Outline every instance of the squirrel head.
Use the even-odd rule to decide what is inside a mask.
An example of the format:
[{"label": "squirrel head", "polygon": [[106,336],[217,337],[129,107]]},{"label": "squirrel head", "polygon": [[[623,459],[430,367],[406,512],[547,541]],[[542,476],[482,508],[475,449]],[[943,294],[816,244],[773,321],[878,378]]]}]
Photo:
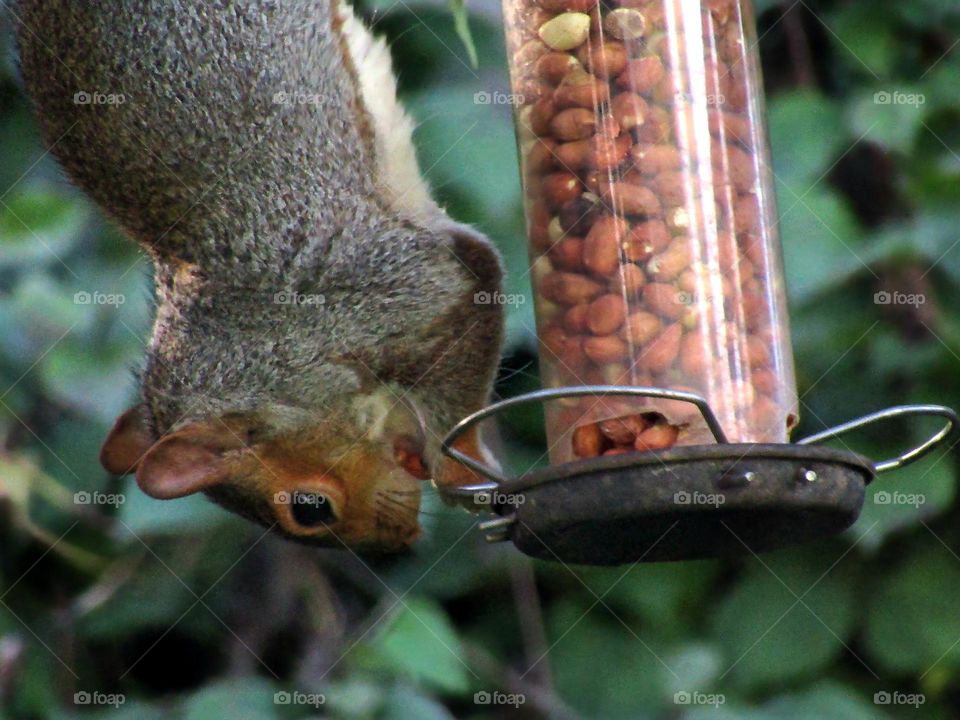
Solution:
[{"label": "squirrel head", "polygon": [[[247,412],[231,412],[179,423],[157,438],[148,406],[140,403],[120,416],[101,449],[101,464],[116,475],[135,471],[138,485],[146,494],[159,499],[173,499],[202,491],[220,505],[289,538],[314,545],[384,551],[400,550],[411,544],[419,535],[418,515],[421,481],[427,477],[422,460],[424,443],[422,418],[409,406],[389,402],[381,393],[356,399],[347,411],[335,413],[336,422],[303,416],[302,410],[274,407]],[[346,417],[355,427],[344,427]]]}]

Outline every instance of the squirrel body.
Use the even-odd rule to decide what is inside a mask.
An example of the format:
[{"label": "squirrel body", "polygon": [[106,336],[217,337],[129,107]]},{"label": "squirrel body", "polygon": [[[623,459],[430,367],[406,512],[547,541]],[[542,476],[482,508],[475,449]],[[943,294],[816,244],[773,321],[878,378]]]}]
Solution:
[{"label": "squirrel body", "polygon": [[[503,323],[499,306],[474,302],[476,294],[499,290],[502,270],[496,253],[482,234],[449,218],[433,200],[418,168],[412,141],[413,124],[398,103],[389,50],[366,29],[345,3],[321,0],[167,0],[20,0],[14,11],[23,77],[45,137],[70,177],[151,255],[155,270],[157,313],[142,379],[142,402],[120,417],[105,444],[100,459],[113,472],[136,471],[139,485],[154,497],[176,497],[202,490],[226,507],[291,537],[321,544],[393,549],[406,546],[416,537],[421,478],[452,484],[471,482],[473,474],[439,457],[440,438],[454,423],[486,403],[499,357]],[[464,450],[481,453],[477,437],[468,436]],[[297,498],[324,508],[297,507]]]}]

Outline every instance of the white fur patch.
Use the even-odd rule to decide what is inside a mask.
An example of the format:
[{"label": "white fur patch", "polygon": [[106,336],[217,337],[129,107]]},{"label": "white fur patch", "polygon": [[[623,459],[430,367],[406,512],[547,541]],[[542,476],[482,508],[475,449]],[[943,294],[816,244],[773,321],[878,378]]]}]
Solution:
[{"label": "white fur patch", "polygon": [[341,1],[339,5],[339,13],[350,56],[357,73],[363,102],[371,117],[374,128],[379,169],[379,184],[389,205],[399,212],[423,223],[443,214],[431,197],[428,185],[421,175],[412,140],[414,125],[396,98],[397,88],[389,49],[383,40],[374,36],[355,15],[351,6]]}]

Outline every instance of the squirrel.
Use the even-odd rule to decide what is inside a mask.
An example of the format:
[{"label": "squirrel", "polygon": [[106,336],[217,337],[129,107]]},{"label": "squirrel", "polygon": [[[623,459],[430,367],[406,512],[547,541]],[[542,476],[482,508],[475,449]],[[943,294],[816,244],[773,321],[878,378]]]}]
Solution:
[{"label": "squirrel", "polygon": [[[450,218],[432,198],[418,167],[412,140],[413,124],[399,104],[389,49],[339,0],[18,0],[13,12],[22,78],[48,145],[67,173],[153,260],[157,312],[141,381],[142,401],[119,416],[101,450],[101,464],[114,475],[133,472],[142,491],[161,500],[202,492],[226,508],[293,539],[324,546],[391,551],[408,547],[419,534],[418,514],[423,480],[445,487],[477,481],[472,472],[440,454],[440,439],[459,419],[483,407],[491,391],[502,342],[502,308],[475,300],[497,294],[503,274],[498,254],[483,234]],[[475,432],[458,443],[457,448],[480,460],[485,450]]]}]

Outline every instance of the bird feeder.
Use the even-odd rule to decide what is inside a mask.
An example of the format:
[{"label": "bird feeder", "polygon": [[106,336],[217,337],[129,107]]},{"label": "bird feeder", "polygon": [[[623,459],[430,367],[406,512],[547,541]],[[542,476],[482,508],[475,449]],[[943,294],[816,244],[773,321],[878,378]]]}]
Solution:
[{"label": "bird feeder", "polygon": [[[935,405],[892,408],[791,443],[798,407],[754,23],[750,3],[739,0],[616,0],[610,5],[592,0],[503,0],[521,168],[543,390],[495,404],[463,420],[443,442],[443,451],[490,481],[447,491],[501,515],[484,526],[490,540],[512,540],[521,551],[541,558],[592,564],[690,559],[761,551],[830,536],[849,527],[861,513],[866,486],[877,474],[914,461],[948,438],[958,420],[952,410]],[[509,407],[530,402],[544,403],[550,467],[510,478],[453,448],[453,442],[471,426]],[[884,419],[931,414],[947,420],[936,436],[892,459],[876,462],[850,451],[821,447],[819,443]]]}]

